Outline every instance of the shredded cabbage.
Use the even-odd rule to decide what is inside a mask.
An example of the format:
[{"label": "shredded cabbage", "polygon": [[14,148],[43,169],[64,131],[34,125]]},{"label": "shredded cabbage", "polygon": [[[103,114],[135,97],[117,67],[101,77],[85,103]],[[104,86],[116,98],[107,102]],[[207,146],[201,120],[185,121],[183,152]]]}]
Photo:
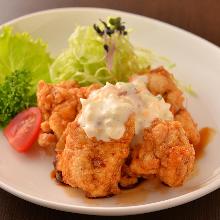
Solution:
[{"label": "shredded cabbage", "polygon": [[[146,69],[149,69],[152,64],[158,57],[150,51],[136,48],[130,43],[129,38],[124,26],[120,24],[120,20],[111,20],[114,21],[110,24],[102,21],[104,25],[100,26],[78,26],[68,40],[68,48],[61,53],[55,60],[50,69],[50,74],[52,82],[58,82],[70,79],[76,80],[81,86],[86,86],[92,83],[100,83],[105,84],[106,82],[115,83],[118,81],[127,81],[132,74],[140,72]],[[111,29],[117,22],[117,30]],[[106,32],[104,32],[104,28],[108,28]]]}]

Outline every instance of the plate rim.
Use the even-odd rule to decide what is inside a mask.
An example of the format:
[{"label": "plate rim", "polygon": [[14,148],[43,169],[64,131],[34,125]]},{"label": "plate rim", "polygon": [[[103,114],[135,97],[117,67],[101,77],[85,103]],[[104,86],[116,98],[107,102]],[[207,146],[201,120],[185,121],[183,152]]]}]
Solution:
[{"label": "plate rim", "polygon": [[[155,202],[142,205],[125,206],[111,207],[98,207],[92,206],[90,207],[86,207],[82,205],[70,205],[62,203],[42,199],[36,196],[33,196],[27,193],[23,193],[23,192],[13,187],[6,184],[2,181],[0,181],[0,188],[20,198],[38,205],[44,206],[45,207],[63,211],[94,215],[116,216],[123,215],[131,215],[145,213],[162,210],[184,204],[197,199],[219,188],[220,188],[220,177],[217,178],[213,177],[213,180],[208,184],[194,191],[184,194],[180,196],[158,202]],[[88,10],[105,12],[110,14],[111,12],[123,14],[128,16],[137,17],[140,19],[145,19],[153,22],[181,33],[187,35],[192,38],[198,41],[198,40],[203,44],[205,43],[209,47],[211,47],[220,57],[220,47],[209,41],[201,37],[181,28],[175,26],[159,20],[145,16],[133,13],[119,10],[105,8],[89,7],[66,7],[62,8],[56,8],[34,12],[19,17],[6,22],[0,25],[0,30],[7,25],[11,25],[22,20],[35,16],[46,14],[69,11],[84,11]]]},{"label": "plate rim", "polygon": [[63,211],[75,213],[92,215],[107,216],[116,216],[133,215],[146,213],[163,210],[181,205],[195,200],[212,192],[220,187],[220,179],[218,178],[204,187],[197,190],[184,194],[180,196],[165,200],[159,202],[155,202],[142,205],[127,206],[109,207],[94,207],[96,206],[87,207],[79,205],[70,205],[66,204],[43,199],[39,198],[39,197],[24,193],[0,181],[0,188],[4,190],[21,199],[23,199],[34,204],[53,209]]}]

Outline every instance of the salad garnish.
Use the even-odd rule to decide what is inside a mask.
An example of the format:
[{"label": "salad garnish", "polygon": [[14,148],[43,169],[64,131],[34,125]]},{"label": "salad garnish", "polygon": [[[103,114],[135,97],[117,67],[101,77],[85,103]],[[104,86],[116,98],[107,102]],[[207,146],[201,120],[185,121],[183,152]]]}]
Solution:
[{"label": "salad garnish", "polygon": [[40,79],[50,82],[49,68],[51,63],[52,63],[52,59],[47,51],[47,45],[40,39],[34,40],[31,35],[25,32],[23,33],[14,33],[11,27],[7,26],[2,29],[2,33],[0,35],[0,126],[5,126],[9,121],[13,117],[18,113],[23,110],[30,106],[35,105],[36,87]]},{"label": "salad garnish", "polygon": [[33,87],[32,90],[34,93],[36,90],[36,86],[39,80],[44,80],[50,83],[49,69],[50,65],[53,61],[48,52],[47,51],[47,45],[40,39],[34,40],[30,34],[25,32],[21,33],[13,33],[12,27],[6,26],[8,27],[4,27],[0,36],[0,83],[4,82],[4,78],[12,73],[17,70],[21,71],[25,70],[26,71],[30,71],[32,78]]},{"label": "salad garnish", "polygon": [[70,37],[69,40],[69,46],[57,58],[52,65],[50,71],[52,82],[58,82],[70,79],[76,80],[82,87],[97,82],[104,84],[107,82],[114,83],[118,81],[126,82],[133,73],[137,73],[151,66],[149,59],[145,59],[150,56],[147,51],[141,51],[132,45],[129,39],[129,34],[120,18],[110,18],[106,22],[101,20],[99,24],[95,24],[92,26],[78,26]]},{"label": "salad garnish", "polygon": [[30,72],[24,71],[18,71],[18,70],[6,76],[4,80],[0,85],[0,126],[5,126],[16,114],[29,107],[35,105],[36,101],[36,97],[35,94],[31,94],[32,85],[31,82],[31,77]]}]

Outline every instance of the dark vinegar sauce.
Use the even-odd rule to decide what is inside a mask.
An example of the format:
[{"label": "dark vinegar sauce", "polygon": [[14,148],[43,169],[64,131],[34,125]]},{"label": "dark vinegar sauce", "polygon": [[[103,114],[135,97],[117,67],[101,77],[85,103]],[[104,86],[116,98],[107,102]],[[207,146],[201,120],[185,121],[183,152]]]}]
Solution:
[{"label": "dark vinegar sauce", "polygon": [[52,170],[50,174],[51,179],[56,179],[56,171],[54,170]]},{"label": "dark vinegar sauce", "polygon": [[200,141],[198,145],[196,146],[195,147],[195,151],[196,159],[200,159],[204,154],[206,146],[210,143],[215,133],[215,130],[213,128],[205,127],[200,130]]},{"label": "dark vinegar sauce", "polygon": [[68,186],[68,185],[64,183],[59,181],[57,178],[56,174],[56,170],[55,169],[51,171],[50,174],[51,179],[54,180],[54,181],[57,185],[65,187]]}]

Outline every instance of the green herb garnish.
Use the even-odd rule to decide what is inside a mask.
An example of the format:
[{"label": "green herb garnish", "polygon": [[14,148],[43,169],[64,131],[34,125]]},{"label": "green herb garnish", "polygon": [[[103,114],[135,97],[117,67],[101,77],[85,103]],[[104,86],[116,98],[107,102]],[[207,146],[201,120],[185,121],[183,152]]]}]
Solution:
[{"label": "green herb garnish", "polygon": [[4,81],[0,86],[0,126],[2,127],[6,125],[10,120],[12,118],[18,113],[23,110],[31,106],[35,105],[36,101],[36,96],[31,94],[31,90],[33,85],[31,83],[31,76],[29,72],[25,71],[16,71],[11,74],[5,77]]}]

